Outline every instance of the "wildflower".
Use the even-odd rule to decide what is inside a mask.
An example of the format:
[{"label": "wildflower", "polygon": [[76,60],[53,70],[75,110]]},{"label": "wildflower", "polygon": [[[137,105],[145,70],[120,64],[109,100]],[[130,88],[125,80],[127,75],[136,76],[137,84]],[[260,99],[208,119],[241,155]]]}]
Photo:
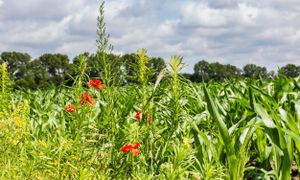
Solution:
[{"label": "wildflower", "polygon": [[25,136],[29,136],[30,134],[31,133],[27,131],[23,131],[22,134]]},{"label": "wildflower", "polygon": [[59,166],[60,165],[60,161],[56,160],[52,161],[48,163],[55,166]]},{"label": "wildflower", "polygon": [[131,151],[134,157],[135,156],[139,155],[140,152],[137,148],[141,145],[138,143],[134,143],[136,144],[132,144],[126,145],[122,147],[121,146],[121,151],[124,153]]},{"label": "wildflower", "polygon": [[18,117],[15,117],[15,122],[17,127],[21,129],[24,129],[26,127],[26,123],[24,119],[23,120],[20,116],[16,116]]},{"label": "wildflower", "polygon": [[71,104],[69,104],[67,108],[65,108],[66,113],[67,112],[71,112],[70,113],[76,112],[75,105]]},{"label": "wildflower", "polygon": [[48,144],[46,142],[42,140],[38,140],[37,143],[42,146],[46,146]]},{"label": "wildflower", "polygon": [[136,120],[140,121],[141,120],[141,116],[144,111],[145,110],[141,110],[135,113],[137,114],[135,116]]},{"label": "wildflower", "polygon": [[101,84],[103,83],[99,80],[91,80],[86,84],[90,87],[92,87],[98,90],[101,90],[107,87],[106,86],[105,84]]},{"label": "wildflower", "polygon": [[138,156],[140,152],[138,149],[132,149],[132,152],[133,156]]},{"label": "wildflower", "polygon": [[136,143],[131,145],[133,149],[137,149],[140,145],[139,143]]},{"label": "wildflower", "polygon": [[84,106],[88,103],[93,106],[94,106],[94,102],[92,96],[87,93],[84,93],[81,98],[81,102],[82,106]]},{"label": "wildflower", "polygon": [[125,153],[129,151],[132,150],[132,145],[130,144],[128,145],[126,145],[121,148],[121,150],[124,154]]},{"label": "wildflower", "polygon": [[75,155],[71,155],[70,158],[72,160],[77,160],[79,158]]},{"label": "wildflower", "polygon": [[12,139],[11,144],[15,146],[16,144],[17,146],[18,142],[17,140],[13,140]]}]

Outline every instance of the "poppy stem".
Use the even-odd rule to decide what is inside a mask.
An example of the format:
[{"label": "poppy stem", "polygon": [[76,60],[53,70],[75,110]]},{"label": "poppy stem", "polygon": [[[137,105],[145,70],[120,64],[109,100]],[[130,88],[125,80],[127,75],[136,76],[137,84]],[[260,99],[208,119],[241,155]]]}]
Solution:
[{"label": "poppy stem", "polygon": [[132,152],[131,157],[131,161],[132,171],[132,175],[134,172],[134,154]]}]

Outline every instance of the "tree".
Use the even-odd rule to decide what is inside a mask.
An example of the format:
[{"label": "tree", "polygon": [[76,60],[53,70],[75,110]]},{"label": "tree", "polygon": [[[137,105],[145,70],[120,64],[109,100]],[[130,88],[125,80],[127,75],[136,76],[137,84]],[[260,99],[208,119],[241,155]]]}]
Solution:
[{"label": "tree", "polygon": [[124,54],[121,58],[121,59],[124,63],[125,78],[125,82],[128,83],[138,83],[137,71],[136,71],[138,67],[137,66],[137,58],[136,54]]},{"label": "tree", "polygon": [[27,70],[26,65],[30,62],[31,58],[29,54],[25,53],[18,52],[12,51],[14,52],[2,52],[0,62],[0,64],[5,63],[7,64],[7,68],[10,75],[13,80],[17,81],[22,78],[25,74]]},{"label": "tree", "polygon": [[86,72],[90,78],[97,78],[99,75],[99,73],[101,70],[99,66],[98,64],[97,66],[98,61],[97,56],[96,54],[90,54],[89,52],[85,52],[80,54],[75,57],[74,56],[73,62],[70,66],[70,70],[71,69],[69,74],[73,77],[74,77],[77,72],[79,64],[80,64],[79,59],[80,56],[85,56],[87,59],[87,72]]},{"label": "tree", "polygon": [[210,63],[204,60],[200,60],[194,67],[194,77],[192,78],[196,79],[197,82],[202,81],[206,82],[209,80],[222,81],[226,79],[231,79],[240,77],[241,71],[240,69],[239,69],[235,66],[229,64],[225,64],[225,65],[218,62]]},{"label": "tree", "polygon": [[211,63],[210,66],[209,76],[211,80],[212,79],[217,81],[221,81],[225,79],[225,67],[224,65],[219,63],[220,62],[214,62],[216,63]]},{"label": "tree", "polygon": [[275,72],[276,71],[272,70],[267,73],[267,77],[270,79],[272,79],[276,77]]},{"label": "tree", "polygon": [[[138,73],[137,71],[138,67],[137,62],[137,58],[138,58],[136,54],[125,54],[121,57],[121,61],[122,61],[125,63],[123,64],[125,77],[125,82],[130,83],[138,83]],[[159,57],[148,57],[149,59],[146,65],[148,69],[147,78],[148,80],[149,78],[150,82],[155,82],[157,77],[162,70],[166,67],[166,63],[165,63],[164,59],[163,59]]]},{"label": "tree", "polygon": [[268,75],[267,70],[265,67],[257,66],[254,64],[248,64],[243,67],[243,74],[245,77],[254,78],[252,79],[257,79],[261,77],[262,78],[267,78]]},{"label": "tree", "polygon": [[211,68],[210,63],[206,62],[208,61],[202,60],[200,61],[194,65],[194,77],[196,82],[198,82],[202,81],[207,82],[210,78],[210,74]]},{"label": "tree", "polygon": [[228,79],[232,79],[239,78],[241,75],[241,70],[235,66],[233,65],[228,64],[224,65],[224,78]]},{"label": "tree", "polygon": [[282,67],[281,68],[282,73],[286,76],[292,77],[296,77],[300,75],[300,66],[297,67],[296,65],[292,64],[287,64],[286,66]]},{"label": "tree", "polygon": [[49,78],[50,83],[57,86],[57,85],[61,85],[63,84],[66,77],[66,73],[70,67],[69,64],[69,59],[67,55],[59,54],[44,54],[38,58],[36,63],[40,63],[40,65],[44,67],[49,74],[50,77]]},{"label": "tree", "polygon": [[51,84],[50,79],[50,75],[46,67],[39,59],[35,59],[35,60],[30,62],[28,65],[28,71],[25,75],[18,83],[20,87],[35,89],[40,88],[46,88],[50,86]]},{"label": "tree", "polygon": [[182,73],[181,76],[191,81],[192,82],[197,82],[198,79],[195,78],[195,74],[186,73]]},{"label": "tree", "polygon": [[154,57],[150,58],[148,63],[147,65],[150,69],[150,78],[149,76],[150,82],[155,82],[157,77],[161,71],[165,68],[166,68],[166,65],[164,59],[163,59],[159,57]]}]

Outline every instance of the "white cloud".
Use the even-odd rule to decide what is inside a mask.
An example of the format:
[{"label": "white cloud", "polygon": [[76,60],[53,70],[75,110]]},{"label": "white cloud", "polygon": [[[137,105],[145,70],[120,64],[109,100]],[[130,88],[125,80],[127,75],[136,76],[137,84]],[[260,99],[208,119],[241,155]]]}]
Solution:
[{"label": "white cloud", "polygon": [[[95,46],[96,27],[97,5],[92,3],[86,4],[82,0],[72,1],[69,0],[65,2],[64,6],[61,5],[61,1],[55,0],[50,1],[44,0],[27,0],[23,3],[19,3],[16,0],[6,1],[3,7],[4,10],[0,12],[0,52],[13,50],[20,51],[27,51],[35,57],[47,52],[59,52],[61,47],[61,52],[73,56],[80,53],[88,47],[87,42]],[[73,52],[70,51],[72,43],[74,47]],[[79,48],[79,42],[82,42],[81,48]],[[89,50],[93,51],[94,49]]]},{"label": "white cloud", "polygon": [[187,25],[196,26],[203,26],[214,27],[223,26],[227,24],[229,20],[225,17],[228,16],[230,12],[225,10],[215,9],[208,7],[208,5],[201,3],[191,2],[193,3],[189,3],[183,8],[182,13],[183,18],[182,19],[182,23]]},{"label": "white cloud", "polygon": [[127,9],[128,8],[132,6],[133,6],[134,2],[133,0],[128,0],[124,1],[107,1],[105,5],[105,17],[109,18],[106,20],[108,21],[114,18],[119,15],[120,12]]},{"label": "white cloud", "polygon": [[71,55],[69,56],[74,57],[79,54],[85,52],[95,52],[96,50],[96,46],[90,42],[88,41],[78,41],[80,40],[76,41],[65,42],[56,48],[53,52],[57,53],[61,53]]},{"label": "white cloud", "polygon": [[23,27],[21,26],[11,29],[10,35],[8,39],[8,41],[12,43],[29,44],[47,44],[56,42],[63,38],[67,35],[66,30],[67,26],[71,19],[71,17],[66,17],[61,20],[62,21],[56,22],[49,22],[46,24],[41,25],[37,24],[29,23],[28,22],[23,24]]}]

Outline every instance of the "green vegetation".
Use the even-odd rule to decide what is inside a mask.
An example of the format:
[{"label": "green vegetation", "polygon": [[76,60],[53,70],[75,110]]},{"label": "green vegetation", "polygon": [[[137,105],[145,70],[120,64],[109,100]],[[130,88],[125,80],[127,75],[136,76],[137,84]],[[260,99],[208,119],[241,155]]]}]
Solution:
[{"label": "green vegetation", "polygon": [[[146,51],[142,50],[137,52],[139,85],[130,85],[109,87],[100,90],[89,84],[90,88],[83,85],[87,82],[85,71],[86,57],[82,55],[79,59],[82,65],[77,67],[79,72],[73,87],[45,90],[36,90],[12,91],[8,89],[2,92],[1,96],[6,98],[5,102],[1,99],[0,126],[0,151],[2,155],[0,162],[0,177],[7,179],[120,179],[241,179],[249,177],[267,179],[290,179],[293,164],[300,164],[300,148],[299,144],[300,136],[300,83],[299,78],[289,78],[282,76],[275,80],[245,80],[227,81],[223,83],[193,83],[183,78],[179,73],[182,67],[181,57],[172,57],[167,69],[163,70],[154,84],[148,81],[145,66]],[[122,152],[120,148],[133,143],[140,143],[138,148],[128,152]],[[89,105],[89,99],[84,104],[82,98],[84,93],[88,93],[92,98],[93,104]],[[74,111],[70,111],[69,104],[74,104]],[[4,88],[11,82],[6,80]]]}]

